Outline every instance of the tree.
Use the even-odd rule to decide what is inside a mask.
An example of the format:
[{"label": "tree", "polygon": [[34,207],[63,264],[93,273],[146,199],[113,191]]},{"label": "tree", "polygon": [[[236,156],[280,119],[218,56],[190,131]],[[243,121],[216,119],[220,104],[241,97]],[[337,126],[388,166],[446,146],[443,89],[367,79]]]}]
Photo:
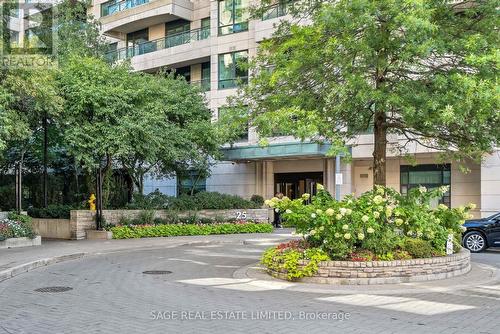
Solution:
[{"label": "tree", "polygon": [[[62,103],[61,99],[57,93],[55,81],[55,71],[48,69],[11,69],[3,73],[0,79],[2,91],[1,96],[2,105],[0,116],[0,147],[9,148],[19,171],[19,194],[21,191],[21,182],[24,158],[27,151],[32,148],[35,136],[43,129],[43,119],[53,117],[59,113]],[[21,209],[21,202],[18,208]]]},{"label": "tree", "polygon": [[134,73],[125,65],[111,66],[101,59],[73,57],[62,72],[59,82],[62,95],[65,99],[65,109],[62,119],[65,141],[71,154],[89,171],[102,168],[105,181],[110,170],[114,167],[121,166],[127,171],[138,191],[142,193],[144,176],[148,174],[160,177],[170,176],[189,168],[209,165],[204,162],[218,154],[218,143],[212,129],[210,111],[206,106],[198,88],[189,85],[185,80],[169,76]]},{"label": "tree", "polygon": [[[370,127],[374,129],[374,149],[373,153],[374,183],[380,185],[386,184],[386,154],[389,147],[404,155],[408,143],[415,142],[425,147],[438,150],[445,157],[458,159],[469,158],[479,160],[482,155],[498,145],[500,134],[499,98],[497,80],[499,36],[497,30],[499,1],[477,1],[452,4],[444,0],[417,1],[375,0],[341,0],[333,2],[312,1],[291,8],[292,21],[281,23],[272,38],[261,43],[259,52],[251,66],[253,77],[241,96],[238,103],[250,106],[250,120],[262,137],[269,136],[276,130],[290,133],[298,138],[329,141],[333,144],[330,154],[337,154],[353,138]],[[388,147],[389,135],[398,135],[398,142]],[[266,9],[260,8],[255,13],[261,13]]]},{"label": "tree", "polygon": [[143,181],[146,174],[158,177],[167,177],[180,174],[189,169],[194,169],[200,174],[207,175],[209,171],[211,158],[218,155],[219,147],[211,122],[211,113],[206,104],[198,87],[189,84],[182,78],[175,79],[173,74],[161,73],[157,75],[141,74],[132,74],[133,85],[137,91],[139,98],[138,105],[121,121],[122,131],[129,134],[125,139],[127,148],[120,156],[120,161],[131,177],[139,193],[143,194]]}]

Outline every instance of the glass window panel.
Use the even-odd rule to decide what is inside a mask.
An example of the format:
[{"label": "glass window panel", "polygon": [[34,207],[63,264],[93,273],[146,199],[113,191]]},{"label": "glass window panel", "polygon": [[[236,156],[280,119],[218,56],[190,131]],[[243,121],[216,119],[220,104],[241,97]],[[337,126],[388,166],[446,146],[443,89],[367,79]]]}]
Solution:
[{"label": "glass window panel", "polygon": [[409,183],[412,184],[441,184],[442,182],[442,172],[440,171],[410,171],[409,174]]},{"label": "glass window panel", "polygon": [[225,0],[223,1],[219,1],[219,26],[229,25],[233,23],[233,1],[231,0]]}]

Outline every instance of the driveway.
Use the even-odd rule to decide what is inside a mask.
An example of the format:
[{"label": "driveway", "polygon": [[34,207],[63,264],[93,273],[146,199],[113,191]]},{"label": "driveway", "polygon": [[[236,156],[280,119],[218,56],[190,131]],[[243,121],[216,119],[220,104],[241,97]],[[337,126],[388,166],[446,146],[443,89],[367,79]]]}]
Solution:
[{"label": "driveway", "polygon": [[[493,271],[479,262],[500,267],[500,252],[472,255],[475,262],[474,270],[465,277],[455,280],[389,286],[347,287],[309,286],[268,279],[256,279],[235,274],[255,266],[268,242],[256,240],[249,243],[203,243],[177,246],[171,248],[121,251],[90,256],[37,269],[0,282],[0,333],[266,333],[499,333],[500,282],[481,277]],[[40,292],[35,290],[49,287],[66,287],[71,289],[64,292]]]}]

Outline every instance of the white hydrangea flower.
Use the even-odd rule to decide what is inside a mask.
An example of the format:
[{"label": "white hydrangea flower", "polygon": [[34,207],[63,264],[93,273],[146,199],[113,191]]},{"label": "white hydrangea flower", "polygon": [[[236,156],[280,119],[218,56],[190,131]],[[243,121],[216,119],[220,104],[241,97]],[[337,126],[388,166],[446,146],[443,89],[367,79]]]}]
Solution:
[{"label": "white hydrangea flower", "polygon": [[370,228],[367,228],[367,233],[371,234],[375,232],[375,231],[372,227],[368,227]]},{"label": "white hydrangea flower", "polygon": [[315,235],[316,233],[316,229],[315,231],[314,229],[310,231],[310,235]]},{"label": "white hydrangea flower", "polygon": [[285,212],[288,214],[291,214],[292,212],[292,210],[288,209],[287,208]]},{"label": "white hydrangea flower", "polygon": [[281,212],[280,211],[279,208],[276,208],[275,211],[277,213]]},{"label": "white hydrangea flower", "polygon": [[311,218],[316,218],[316,214],[314,213],[312,213],[311,216]]},{"label": "white hydrangea flower", "polygon": [[343,230],[348,230],[349,228],[350,227],[346,224],[345,223],[342,227]]},{"label": "white hydrangea flower", "polygon": [[359,240],[363,240],[365,237],[366,236],[362,233],[358,233],[358,238]]},{"label": "white hydrangea flower", "polygon": [[308,193],[304,193],[302,196],[302,197],[304,200],[308,200],[310,198],[310,194]]},{"label": "white hydrangea flower", "polygon": [[383,202],[383,200],[382,196],[378,195],[377,195],[373,198],[373,202],[378,205],[379,204]]},{"label": "white hydrangea flower", "polygon": [[470,203],[469,202],[468,207],[472,210],[476,209],[476,207],[477,207],[475,203]]},{"label": "white hydrangea flower", "polygon": [[402,219],[398,218],[395,220],[395,224],[398,226],[401,226],[402,225],[404,221]]},{"label": "white hydrangea flower", "polygon": [[335,238],[340,238],[341,234],[340,233],[336,233],[334,234]]},{"label": "white hydrangea flower", "polygon": [[339,214],[336,215],[336,219],[339,220],[343,218],[343,215],[339,213]]},{"label": "white hydrangea flower", "polygon": [[318,191],[323,190],[324,190],[324,186],[321,184],[317,183],[317,189]]},{"label": "white hydrangea flower", "polygon": [[425,186],[421,186],[417,189],[419,189],[420,193],[426,193],[427,192],[427,188]]},{"label": "white hydrangea flower", "polygon": [[331,216],[333,216],[335,211],[333,210],[335,209],[329,208],[325,211],[326,215]]},{"label": "white hydrangea flower", "polygon": [[439,203],[438,208],[442,210],[447,210],[448,208],[449,207],[444,204],[440,204]]},{"label": "white hydrangea flower", "polygon": [[344,236],[345,239],[349,240],[351,238],[351,234],[349,233],[345,233]]},{"label": "white hydrangea flower", "polygon": [[366,215],[363,215],[361,219],[363,222],[367,222],[369,219],[370,218]]},{"label": "white hydrangea flower", "polygon": [[320,215],[324,212],[320,209],[317,209],[316,212],[316,214]]},{"label": "white hydrangea flower", "polygon": [[339,210],[342,215],[345,215],[347,211],[347,209],[345,208],[340,208]]},{"label": "white hydrangea flower", "polygon": [[376,211],[373,213],[373,215],[375,218],[379,218],[380,216],[380,212]]},{"label": "white hydrangea flower", "polygon": [[352,213],[352,209],[348,208],[346,211],[346,215],[351,215]]}]

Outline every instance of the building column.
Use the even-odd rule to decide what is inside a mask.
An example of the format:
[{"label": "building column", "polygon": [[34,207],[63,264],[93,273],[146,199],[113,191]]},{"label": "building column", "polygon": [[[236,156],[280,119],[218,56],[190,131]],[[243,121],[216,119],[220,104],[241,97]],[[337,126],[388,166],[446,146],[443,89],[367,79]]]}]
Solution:
[{"label": "building column", "polygon": [[493,154],[486,156],[481,165],[480,175],[481,185],[481,217],[486,217],[500,211],[500,151],[493,152]]},{"label": "building column", "polygon": [[323,176],[323,185],[327,191],[331,193],[333,195],[335,192],[335,160],[330,158],[326,158],[328,159],[324,159]]}]

